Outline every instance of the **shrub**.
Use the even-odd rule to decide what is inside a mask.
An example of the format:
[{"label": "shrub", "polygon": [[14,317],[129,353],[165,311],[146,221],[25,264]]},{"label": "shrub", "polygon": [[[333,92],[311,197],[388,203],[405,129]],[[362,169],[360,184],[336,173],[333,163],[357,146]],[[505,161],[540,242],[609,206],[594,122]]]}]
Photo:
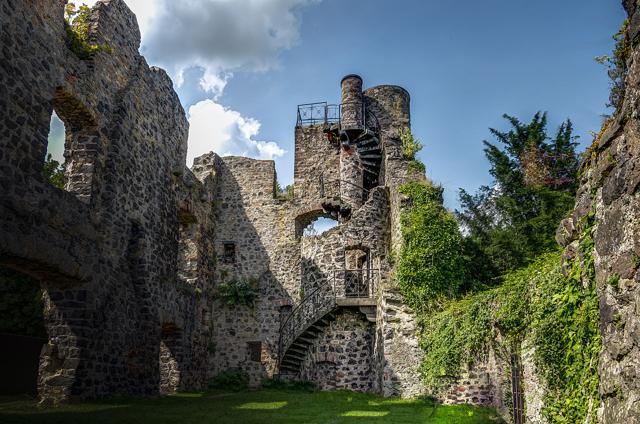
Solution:
[{"label": "shrub", "polygon": [[396,279],[400,289],[409,305],[418,310],[424,311],[444,302],[446,298],[456,297],[463,281],[465,272],[462,256],[462,239],[455,217],[445,209],[442,203],[442,188],[434,186],[427,182],[411,182],[400,186],[399,191],[407,196],[408,205],[403,211],[401,217],[401,228],[403,247],[399,255]]},{"label": "shrub", "polygon": [[90,59],[98,52],[104,52],[111,53],[112,49],[109,45],[90,43],[89,38],[90,27],[89,26],[89,17],[92,10],[86,5],[77,6],[73,3],[68,3],[65,8],[65,29],[67,36],[67,45],[72,52],[79,58],[85,60]]},{"label": "shrub", "polygon": [[418,140],[414,138],[410,129],[405,127],[400,133],[401,144],[404,157],[407,159],[413,160],[418,152],[424,148],[423,144]]},{"label": "shrub", "polygon": [[218,287],[218,291],[219,295],[227,305],[241,305],[253,307],[258,294],[256,288],[257,284],[257,280],[250,279],[252,280],[232,280],[228,282],[222,282]]},{"label": "shrub", "polygon": [[246,389],[248,386],[249,379],[247,374],[243,371],[239,369],[229,369],[222,372],[212,379],[208,384],[209,389],[219,389],[235,391],[240,391]]}]

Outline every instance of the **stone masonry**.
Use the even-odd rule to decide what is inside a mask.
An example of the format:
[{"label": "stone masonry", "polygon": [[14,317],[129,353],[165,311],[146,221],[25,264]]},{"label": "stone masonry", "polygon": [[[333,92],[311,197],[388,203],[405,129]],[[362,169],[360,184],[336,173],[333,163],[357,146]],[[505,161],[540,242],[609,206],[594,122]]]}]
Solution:
[{"label": "stone masonry", "polygon": [[[405,90],[389,85],[362,91],[362,79],[351,74],[342,82],[344,127],[338,122],[297,123],[294,196],[277,193],[274,162],[237,157],[222,158],[212,153],[197,158],[191,170],[185,167],[188,122],[166,72],[149,66],[138,52],[140,36],[135,17],[122,0],[101,0],[91,11],[89,40],[112,48],[81,59],[68,47],[63,14],[64,0],[4,0],[0,2],[1,51],[0,72],[0,135],[0,265],[39,279],[45,298],[44,317],[49,340],[41,354],[38,386],[41,400],[52,403],[116,394],[146,395],[204,388],[210,379],[233,368],[246,372],[253,387],[270,377],[307,379],[324,388],[341,388],[409,396],[420,392],[416,355],[415,325],[391,286],[388,253],[397,241],[400,200],[394,189],[410,175],[399,151],[399,129],[409,126],[409,96]],[[42,175],[50,118],[54,111],[65,122],[65,174],[68,181],[63,191],[48,184]],[[230,304],[220,293],[219,285],[248,281],[258,294],[253,305]],[[336,219],[339,226],[320,236],[303,236],[304,228],[321,216]],[[331,301],[322,317],[309,307],[313,293]],[[309,340],[303,353],[288,352],[287,337],[292,343]],[[295,372],[285,371],[284,354],[299,360]]]},{"label": "stone masonry", "polygon": [[[402,87],[385,85],[364,89],[361,77],[349,74],[340,82],[341,101],[299,109],[295,135],[294,191],[279,192],[274,162],[239,157],[221,157],[212,152],[195,159],[192,169],[185,167],[188,122],[169,78],[163,70],[149,66],[139,53],[140,37],[136,19],[123,0],[100,0],[89,14],[90,41],[112,47],[82,60],[68,48],[63,0],[0,0],[0,267],[37,278],[44,293],[44,316],[48,339],[40,356],[38,384],[40,400],[50,403],[120,394],[149,395],[204,389],[210,379],[234,369],[246,374],[252,387],[269,378],[310,381],[322,389],[344,389],[408,397],[424,394],[418,369],[422,359],[414,316],[393,283],[390,252],[401,249],[400,216],[405,205],[397,187],[406,182],[426,178],[412,171],[402,153],[400,133],[410,126],[410,96]],[[640,97],[640,69],[637,45],[640,17],[635,1],[625,1],[633,46],[623,108],[606,127],[583,178],[574,214],[562,224],[558,237],[571,255],[577,223],[593,209],[597,223],[594,235],[603,342],[600,364],[602,407],[598,414],[602,423],[636,422],[639,418],[638,282],[640,257],[638,104]],[[504,363],[492,356],[468,369],[442,397],[445,402],[500,406]],[[65,190],[52,187],[42,175],[50,120],[54,111],[65,122]],[[529,350],[523,348],[524,384],[530,422],[537,422],[543,389],[538,385]],[[235,304],[222,294],[222,287],[244,282],[257,294],[252,304]],[[304,231],[320,217],[334,219],[337,226],[319,235]]]}]

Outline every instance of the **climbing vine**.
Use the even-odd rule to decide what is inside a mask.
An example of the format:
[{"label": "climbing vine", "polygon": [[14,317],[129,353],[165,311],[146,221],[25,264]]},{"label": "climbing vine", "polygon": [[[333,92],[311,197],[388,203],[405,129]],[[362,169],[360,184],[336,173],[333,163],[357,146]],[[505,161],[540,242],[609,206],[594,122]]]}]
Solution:
[{"label": "climbing vine", "polygon": [[417,153],[423,149],[424,145],[419,140],[415,139],[410,129],[411,128],[404,128],[400,133],[400,137],[403,156],[409,160],[409,170],[415,173],[424,174],[426,169],[424,164],[416,158]]},{"label": "climbing vine", "polygon": [[403,241],[403,248],[399,255],[396,278],[400,289],[409,305],[419,311],[426,311],[443,304],[445,300],[456,296],[464,278],[464,264],[462,258],[462,239],[455,217],[443,207],[442,187],[435,187],[429,182],[409,182],[401,186],[398,190],[407,197],[407,205],[401,216],[401,229]]},{"label": "climbing vine", "polygon": [[469,364],[485,359],[491,348],[499,355],[508,353],[528,336],[535,351],[534,360],[546,386],[543,413],[550,423],[596,423],[595,412],[599,404],[597,364],[601,341],[598,325],[599,318],[598,299],[595,287],[592,232],[595,219],[592,212],[580,222],[579,253],[562,267],[560,252],[543,255],[526,268],[507,274],[500,286],[468,296],[460,300],[450,302],[443,311],[419,316],[421,324],[420,342],[425,354],[421,369],[425,383],[435,391],[443,388]]}]

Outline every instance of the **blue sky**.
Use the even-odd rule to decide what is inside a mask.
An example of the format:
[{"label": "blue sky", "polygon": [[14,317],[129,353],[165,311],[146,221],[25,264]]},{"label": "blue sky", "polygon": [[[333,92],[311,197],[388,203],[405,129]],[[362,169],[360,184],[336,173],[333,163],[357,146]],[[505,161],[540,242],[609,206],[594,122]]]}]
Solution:
[{"label": "blue sky", "polygon": [[506,128],[501,115],[506,112],[527,121],[538,110],[548,111],[551,131],[564,119],[572,118],[583,146],[591,142],[589,132],[599,128],[610,88],[605,70],[592,59],[612,51],[612,37],[625,17],[620,3],[600,0],[529,1],[515,0],[456,1],[404,0],[132,0],[128,2],[140,20],[143,37],[142,51],[152,63],[165,67],[172,77],[191,122],[190,149],[195,154],[210,150],[275,159],[280,182],[284,185],[293,181],[293,138],[297,104],[318,101],[338,101],[340,77],[351,72],[361,74],[367,87],[382,84],[398,84],[411,92],[413,133],[426,146],[419,156],[426,163],[428,176],[445,187],[446,206],[456,208],[458,187],[470,190],[491,182],[481,140],[490,138],[488,127]]}]

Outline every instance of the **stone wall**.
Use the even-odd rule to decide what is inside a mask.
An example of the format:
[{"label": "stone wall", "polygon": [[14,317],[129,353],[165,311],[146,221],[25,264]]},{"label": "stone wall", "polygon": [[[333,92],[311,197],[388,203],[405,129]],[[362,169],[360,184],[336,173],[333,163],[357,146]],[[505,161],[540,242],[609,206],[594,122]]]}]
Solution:
[{"label": "stone wall", "polygon": [[[106,0],[98,3],[90,15],[91,40],[111,45],[112,53],[101,52],[83,61],[67,48],[63,17],[64,2],[11,0],[0,3],[0,38],[3,48],[0,54],[0,135],[0,161],[0,264],[39,279],[45,291],[45,318],[49,340],[41,358],[39,382],[40,397],[48,403],[120,393],[143,395],[158,393],[162,377],[160,363],[162,326],[169,323],[181,329],[181,388],[200,389],[205,380],[195,367],[207,361],[201,346],[207,343],[198,316],[206,309],[206,282],[200,281],[200,297],[192,285],[184,285],[176,278],[180,246],[179,197],[186,153],[187,121],[169,77],[160,69],[149,67],[138,52],[140,37],[135,17],[122,0]],[[69,180],[65,191],[50,186],[42,176],[50,119],[54,109],[65,124],[67,135],[65,144],[66,174]]]},{"label": "stone wall", "polygon": [[374,325],[365,319],[365,315],[355,310],[345,309],[340,311],[333,322],[318,336],[310,347],[302,366],[301,375],[302,379],[313,383],[318,387],[324,390],[331,390],[340,389],[364,392],[372,392],[373,384],[373,351]]},{"label": "stone wall", "polygon": [[[387,396],[415,397],[424,393],[419,370],[423,354],[419,346],[416,332],[417,328],[413,312],[404,302],[392,279],[386,279],[381,286],[377,300],[378,316],[376,344],[377,370],[378,379],[377,384],[378,391]],[[374,113],[380,125],[380,139],[383,151],[381,178],[389,193],[389,223],[387,229],[389,236],[389,249],[394,252],[399,252],[403,246],[400,230],[400,219],[404,197],[397,191],[402,184],[415,180],[424,180],[424,176],[410,172],[407,158],[402,154],[400,132],[410,127],[410,98],[408,92],[401,87],[389,85],[383,85],[364,90],[364,97],[367,109]]]},{"label": "stone wall", "polygon": [[[231,368],[240,368],[247,373],[253,386],[259,385],[264,379],[273,375],[276,365],[281,307],[291,304],[290,297],[299,291],[298,276],[291,264],[299,263],[300,253],[288,247],[294,236],[295,226],[285,207],[288,201],[275,198],[276,175],[274,161],[263,161],[240,157],[226,157],[217,160],[217,183],[214,196],[216,233],[213,238],[217,254],[216,285],[233,281],[249,281],[254,283],[259,296],[253,307],[238,305],[228,305],[217,295],[214,304],[216,313],[213,317],[214,339],[215,347],[209,371],[211,377]],[[251,353],[258,343],[265,353],[258,358]],[[225,252],[225,245],[233,245],[233,253]]]},{"label": "stone wall", "polygon": [[591,148],[589,161],[586,165],[576,199],[576,205],[572,216],[564,221],[559,229],[558,240],[566,247],[566,255],[571,256],[578,238],[576,231],[581,221],[591,212],[595,212],[596,225],[593,233],[595,245],[594,252],[597,288],[600,301],[600,328],[603,344],[599,364],[600,384],[599,389],[602,400],[599,419],[603,424],[630,422],[637,422],[640,418],[640,381],[638,377],[640,320],[637,315],[640,302],[637,286],[640,281],[640,183],[640,127],[638,119],[640,96],[640,49],[638,45],[640,29],[640,12],[635,1],[623,1],[629,18],[628,34],[633,46],[627,61],[629,71],[625,81],[626,92],[620,109],[605,126],[598,140]]},{"label": "stone wall", "polygon": [[[399,87],[383,86],[366,90],[363,100],[379,118],[384,168],[364,203],[359,198],[360,191],[338,183],[335,194],[352,207],[337,212],[327,206],[320,181],[346,180],[358,184],[362,177],[361,163],[354,148],[340,167],[340,143],[330,141],[323,126],[296,127],[294,198],[277,194],[274,162],[235,157],[220,158],[214,152],[197,158],[191,171],[185,167],[188,123],[168,75],[159,68],[149,67],[138,51],[141,41],[136,19],[123,0],[102,0],[92,9],[89,20],[91,42],[109,45],[112,50],[81,59],[67,47],[63,16],[64,2],[49,0],[7,0],[0,3],[0,85],[5,89],[0,92],[0,265],[37,278],[45,292],[44,315],[49,339],[39,366],[39,391],[43,401],[52,402],[117,394],[147,395],[205,388],[207,380],[228,369],[239,368],[247,372],[253,386],[276,373],[281,322],[307,291],[319,286],[330,287],[330,276],[350,266],[375,269],[377,307],[361,308],[370,320],[375,316],[377,329],[359,313],[336,307],[336,318],[308,351],[305,371],[300,376],[324,382],[335,368],[336,387],[409,396],[419,393],[416,366],[419,356],[411,312],[402,305],[390,281],[389,250],[398,248],[398,226],[401,201],[396,188],[407,176],[407,162],[399,152],[398,130],[409,124],[409,95]],[[51,116],[54,110],[65,124],[65,191],[53,187],[42,176]],[[253,306],[231,305],[220,295],[220,285],[236,280],[254,282],[258,296]],[[341,225],[319,238],[301,238],[301,228],[317,216],[338,216]],[[335,360],[319,360],[325,346],[335,346]],[[345,297],[347,276],[343,271],[339,288]],[[348,332],[355,340],[342,339]]]}]

